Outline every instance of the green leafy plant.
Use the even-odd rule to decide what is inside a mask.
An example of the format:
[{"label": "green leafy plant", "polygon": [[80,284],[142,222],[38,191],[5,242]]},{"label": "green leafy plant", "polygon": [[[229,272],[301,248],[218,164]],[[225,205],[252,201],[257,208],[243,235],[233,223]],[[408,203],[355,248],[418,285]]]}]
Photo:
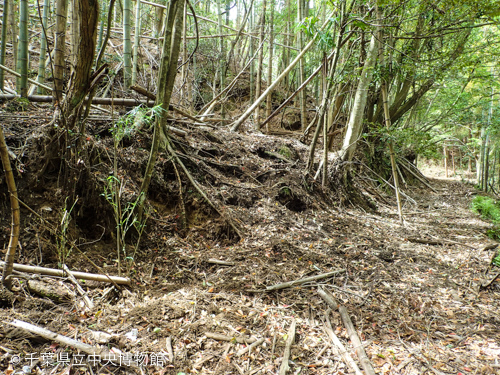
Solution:
[{"label": "green leafy plant", "polygon": [[[487,236],[494,240],[500,241],[500,203],[489,197],[481,196],[476,196],[472,201],[471,206],[472,210],[480,214],[483,219],[490,221],[494,223],[493,227],[487,230]],[[500,264],[500,252],[494,259],[494,265]]]},{"label": "green leafy plant", "polygon": [[[125,183],[114,176],[109,176],[107,180],[107,184],[102,195],[113,209],[116,226],[116,239],[117,243],[118,267],[120,267],[121,254],[126,261],[127,273],[129,273],[132,268],[139,245],[141,237],[145,228],[145,222],[148,215],[144,215],[144,219],[139,221],[136,214],[136,207],[139,201],[140,195],[134,202],[128,202],[123,208],[121,204],[121,200],[125,187]],[[125,242],[127,234],[134,227],[139,235],[133,249],[133,253],[128,253],[126,249]]]},{"label": "green leafy plant", "polygon": [[78,200],[78,197],[73,204],[68,209],[67,201],[67,197],[63,208],[61,212],[61,220],[59,224],[60,236],[57,236],[56,239],[58,258],[59,262],[61,266],[65,263],[67,258],[71,252],[71,247],[67,248],[67,233],[69,225],[71,221],[71,214]]},{"label": "green leafy plant", "polygon": [[500,205],[496,201],[491,198],[483,196],[476,196],[472,201],[472,210],[480,214],[483,219],[489,220],[494,222],[495,224],[500,223]]}]

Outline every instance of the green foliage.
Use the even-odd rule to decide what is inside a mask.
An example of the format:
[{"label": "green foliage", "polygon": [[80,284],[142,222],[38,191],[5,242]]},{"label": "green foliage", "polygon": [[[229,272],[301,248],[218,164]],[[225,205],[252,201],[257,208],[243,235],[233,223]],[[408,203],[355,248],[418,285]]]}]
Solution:
[{"label": "green foliage", "polygon": [[[500,203],[491,198],[482,196],[476,196],[472,201],[472,210],[480,214],[483,219],[490,221],[494,223],[493,227],[487,230],[487,236],[494,240],[500,241]],[[500,266],[500,251],[494,259],[493,258],[493,263],[498,266]]]},{"label": "green foliage", "polygon": [[497,255],[493,258],[492,262],[495,266],[500,267],[500,250],[498,250]]},{"label": "green foliage", "polygon": [[161,115],[163,110],[160,104],[152,108],[147,108],[141,105],[139,105],[130,111],[118,121],[115,124],[111,131],[117,142],[121,142],[122,138],[128,138],[137,132],[140,128],[149,127],[157,116]]},{"label": "green foliage", "polygon": [[57,250],[59,263],[61,266],[66,263],[66,258],[70,255],[71,251],[71,247],[67,248],[67,233],[69,225],[71,221],[71,214],[78,200],[78,197],[68,210],[67,202],[68,198],[66,198],[64,205],[61,212],[61,220],[59,226],[60,235],[56,237]]},{"label": "green foliage", "polygon": [[436,142],[432,138],[431,134],[424,132],[420,132],[414,128],[403,128],[395,126],[389,129],[385,127],[380,127],[372,126],[368,132],[364,134],[365,139],[370,140],[377,140],[376,144],[377,150],[383,153],[387,150],[387,146],[390,140],[393,142],[395,153],[404,157],[409,154],[417,154],[430,159],[434,159],[441,156],[441,151],[438,147]]},{"label": "green foliage", "polygon": [[480,214],[483,219],[492,221],[496,224],[500,224],[500,204],[496,201],[491,198],[483,196],[476,196],[472,201],[472,210]]}]

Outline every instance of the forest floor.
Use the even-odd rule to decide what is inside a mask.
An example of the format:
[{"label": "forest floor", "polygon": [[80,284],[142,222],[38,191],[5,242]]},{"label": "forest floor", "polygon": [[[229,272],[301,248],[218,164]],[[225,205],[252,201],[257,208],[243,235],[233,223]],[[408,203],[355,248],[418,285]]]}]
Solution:
[{"label": "forest floor", "polygon": [[[328,334],[328,320],[352,357],[360,364],[338,311],[331,311],[318,293],[318,287],[331,292],[350,316],[369,359],[377,374],[500,374],[500,291],[498,281],[486,285],[496,274],[491,265],[493,241],[485,235],[490,226],[469,209],[472,197],[478,193],[472,186],[452,179],[429,178],[434,191],[425,186],[404,188],[404,226],[400,225],[394,197],[380,189],[369,197],[378,207],[372,211],[335,203],[335,197],[315,183],[306,184],[304,174],[307,147],[295,139],[264,135],[238,134],[216,128],[210,131],[192,128],[186,138],[173,138],[173,145],[200,186],[224,216],[210,208],[179,167],[176,175],[170,156],[159,158],[150,193],[150,218],[130,272],[132,286],[118,288],[94,281],[82,284],[96,307],[87,309],[66,278],[40,277],[71,292],[69,299],[57,302],[29,294],[22,284],[14,303],[0,305],[0,370],[7,375],[29,364],[28,372],[40,374],[277,374],[282,364],[287,339],[295,335],[289,359],[289,374],[350,374],[354,372],[338,353]],[[30,183],[29,175],[36,172],[34,151],[48,114],[40,111],[23,120],[23,114],[4,116],[8,145],[18,158],[15,163],[20,196],[39,217],[23,208],[22,248],[15,262],[58,268],[58,245],[44,222],[61,223],[61,206],[66,200],[56,178],[47,178],[42,185]],[[65,260],[73,271],[116,274],[117,264],[108,204],[101,196],[112,165],[112,141],[103,124],[93,123],[89,131],[89,149],[103,158],[91,168],[88,183],[92,189],[102,189],[81,196],[82,206],[75,205],[73,220],[67,230],[85,255],[72,251]],[[138,132],[118,150],[119,168],[124,187],[123,201],[134,198],[147,157],[151,138]],[[39,338],[9,324],[15,318],[88,344],[110,348],[116,359],[79,356],[72,347]],[[2,183],[2,242],[8,243],[10,215],[5,187]],[[338,271],[328,277],[271,291],[273,285],[329,272]],[[183,179],[183,200],[179,199],[179,179]],[[121,360],[123,365],[116,367],[107,363]],[[239,239],[228,221],[242,233]],[[188,224],[183,228],[183,211]],[[96,270],[87,259],[101,267]],[[245,351],[257,339],[258,344]]]}]

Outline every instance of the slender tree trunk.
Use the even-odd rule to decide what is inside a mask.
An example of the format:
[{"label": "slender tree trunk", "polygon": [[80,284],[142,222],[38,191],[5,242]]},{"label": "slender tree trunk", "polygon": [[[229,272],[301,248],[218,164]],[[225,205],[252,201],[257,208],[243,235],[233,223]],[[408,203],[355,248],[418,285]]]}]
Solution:
[{"label": "slender tree trunk", "polygon": [[8,12],[9,16],[9,20],[11,36],[13,55],[14,59],[13,60],[15,68],[17,67],[18,59],[18,34],[19,36],[18,24],[16,21],[16,13],[17,7],[14,0],[9,0],[9,8]]},{"label": "slender tree trunk", "polygon": [[[250,80],[249,78],[250,86],[250,101],[253,102],[255,98],[255,76],[254,78],[255,70],[255,64],[253,59],[252,59],[249,70],[250,72]],[[253,7],[248,11],[250,11],[249,26],[249,32],[253,34],[254,26],[254,9]],[[249,51],[248,55],[253,57],[254,51],[254,45],[253,38],[249,37]]]},{"label": "slender tree trunk", "polygon": [[[287,16],[286,17],[285,34],[283,40],[283,44],[286,46],[290,45],[291,36],[290,38],[291,31],[290,12],[290,0],[285,0],[284,10]],[[283,48],[282,55],[282,67],[283,69],[289,66],[290,56],[290,48]],[[283,84],[285,88],[285,90],[289,90],[290,87],[289,76],[290,75],[286,74],[283,80]]]},{"label": "slender tree trunk", "polygon": [[6,180],[10,198],[11,212],[12,217],[11,220],[11,231],[9,243],[5,259],[5,262],[2,277],[2,282],[5,287],[10,290],[12,285],[12,283],[9,277],[12,273],[13,269],[13,265],[17,248],[20,231],[20,210],[17,191],[13,173],[10,162],[7,146],[6,144],[2,126],[0,126],[0,155]]},{"label": "slender tree trunk", "polygon": [[53,97],[55,98],[56,104],[62,104],[62,100],[65,68],[65,45],[66,35],[67,13],[67,0],[57,0],[56,7],[56,29],[54,66],[54,92]]},{"label": "slender tree trunk", "polygon": [[[318,35],[317,32],[311,40],[290,64],[276,79],[253,103],[232,125],[231,130],[233,131],[237,131],[243,122],[254,112],[256,108],[269,94],[283,79],[296,65],[298,62],[307,52],[313,45]],[[321,27],[320,32],[323,30],[326,25],[326,23]]]},{"label": "slender tree trunk", "polygon": [[131,0],[123,0],[123,48],[124,70],[124,84],[126,88],[129,88],[131,84],[131,21]]},{"label": "slender tree trunk", "polygon": [[[270,85],[272,81],[273,69],[274,42],[274,14],[275,0],[271,0],[270,5],[270,18],[269,23],[270,27],[269,46],[269,53],[267,79],[267,84]],[[266,118],[270,117],[272,110],[272,90],[267,98],[266,107]],[[267,129],[269,132],[269,125]]]},{"label": "slender tree trunk", "polygon": [[18,87],[18,91],[22,97],[27,97],[28,91],[28,63],[29,59],[28,52],[28,16],[29,18],[28,9],[28,0],[20,0],[19,12],[20,16],[19,29],[19,41],[18,64],[18,71],[21,75],[18,81],[19,85]]},{"label": "slender tree trunk", "polygon": [[138,61],[140,44],[141,22],[141,1],[136,0],[135,27],[134,43],[133,54],[133,64],[132,68],[131,79],[132,85],[135,85],[137,81]]},{"label": "slender tree trunk", "polygon": [[183,104],[190,107],[190,99],[186,98],[186,94],[190,93],[190,88],[188,84],[188,69],[187,56],[188,58],[187,49],[187,2],[184,3],[183,18],[182,45],[182,59],[181,78],[182,84],[181,82],[180,97],[180,103],[185,103]]},{"label": "slender tree trunk", "polygon": [[[3,15],[2,20],[0,53],[0,64],[5,66],[6,47],[7,41],[7,30],[8,26],[10,2],[14,0],[4,0],[3,5]],[[0,90],[4,90],[4,71],[0,68]]]},{"label": "slender tree trunk", "polygon": [[[255,92],[256,97],[259,97],[261,93],[262,76],[263,64],[263,48],[260,48],[258,58],[257,74],[256,83],[256,94]],[[266,4],[267,6],[266,0],[263,0],[262,7],[262,13],[260,19],[259,25],[260,29],[259,36],[259,45],[262,45],[264,40],[265,17],[266,15]],[[255,112],[254,131],[260,131],[260,106],[257,106]]]},{"label": "slender tree trunk", "polygon": [[[48,19],[49,7],[50,3],[49,0],[44,0],[42,19],[42,25],[43,23],[41,42],[40,51],[40,55],[38,71],[37,82],[40,83],[45,83],[46,61],[47,41],[47,37],[46,32]],[[41,95],[44,94],[44,89],[39,86],[37,88],[37,94]]]},{"label": "slender tree trunk", "polygon": [[365,62],[357,88],[354,101],[349,120],[343,146],[340,152],[343,161],[351,161],[354,155],[358,141],[362,131],[363,125],[363,119],[366,105],[369,86],[372,80],[373,72],[377,56],[376,39],[374,34],[371,39]]},{"label": "slender tree trunk", "polygon": [[[303,132],[306,129],[307,125],[306,90],[306,88],[299,93],[299,104],[300,108],[301,128]],[[299,62],[298,82],[298,86],[302,85],[305,79],[305,58],[301,58]],[[297,7],[297,24],[303,21],[304,15],[304,4],[303,0],[298,0]],[[303,49],[303,43],[304,34],[302,30],[297,31],[297,47],[299,51]]]},{"label": "slender tree trunk", "polygon": [[[161,35],[163,27],[164,12],[164,8],[156,7],[155,8],[155,31],[154,36],[157,38]],[[159,3],[163,4],[163,1],[159,1]]]},{"label": "slender tree trunk", "polygon": [[[381,74],[381,90],[383,106],[385,125],[387,130],[391,131],[391,123],[389,103],[386,75],[386,68],[384,52],[384,37],[382,27],[378,25],[379,58]],[[404,224],[403,220],[402,209],[399,186],[399,180],[395,155],[393,142],[391,138],[389,141],[389,149],[392,174],[393,176],[395,193],[398,207],[398,213],[401,225]],[[378,0],[377,1],[377,12],[379,23],[383,21],[382,13],[379,8]]]},{"label": "slender tree trunk", "polygon": [[[222,3],[221,5],[222,0],[217,0],[218,10],[218,31],[221,36],[219,42],[219,49],[220,57],[219,64],[220,86],[218,92],[220,92],[224,89],[225,81],[225,67],[226,65],[224,61],[225,57],[225,42],[222,36],[223,32],[222,13]],[[223,102],[221,102],[221,118],[225,119],[225,106]]]},{"label": "slender tree trunk", "polygon": [[168,11],[164,41],[159,73],[158,78],[158,91],[156,101],[156,105],[161,105],[163,112],[161,116],[156,119],[154,127],[153,142],[140,193],[140,197],[138,207],[139,215],[142,216],[143,208],[151,180],[160,147],[164,148],[168,141],[165,134],[167,125],[167,114],[177,71],[177,62],[179,56],[183,24],[183,12],[184,0],[171,0]]}]

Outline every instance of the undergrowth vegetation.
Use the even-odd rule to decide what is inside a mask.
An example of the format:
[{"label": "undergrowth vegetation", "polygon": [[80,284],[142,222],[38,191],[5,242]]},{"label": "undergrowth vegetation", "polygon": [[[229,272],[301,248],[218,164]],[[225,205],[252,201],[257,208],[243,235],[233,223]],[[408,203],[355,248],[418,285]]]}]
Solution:
[{"label": "undergrowth vegetation", "polygon": [[[488,229],[487,234],[492,240],[500,241],[500,202],[497,201],[489,197],[481,196],[476,196],[472,201],[472,207],[473,211],[479,213],[483,219],[490,221],[495,225],[492,228]],[[500,267],[500,250],[492,261],[496,266]]]}]

